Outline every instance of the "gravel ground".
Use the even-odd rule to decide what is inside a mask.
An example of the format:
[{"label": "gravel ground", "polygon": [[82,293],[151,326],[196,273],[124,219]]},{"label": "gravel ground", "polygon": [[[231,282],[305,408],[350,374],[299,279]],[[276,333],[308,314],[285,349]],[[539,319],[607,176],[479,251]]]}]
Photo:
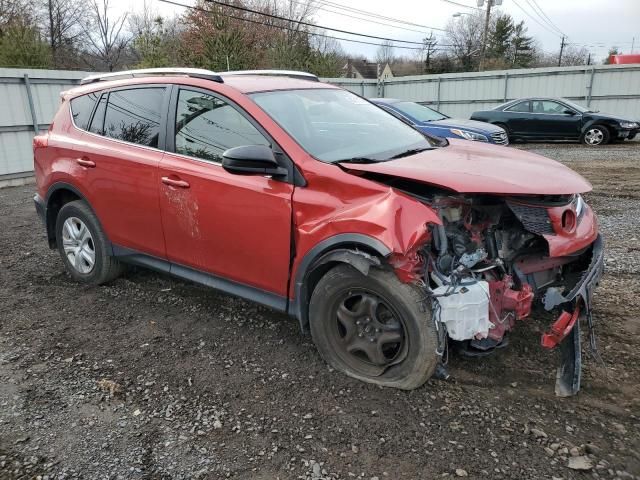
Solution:
[{"label": "gravel ground", "polygon": [[637,142],[592,149],[575,145],[518,145],[562,161],[590,179],[595,191],[586,197],[598,213],[607,243],[607,273],[594,300],[602,364],[585,355],[583,389],[576,398],[558,399],[553,394],[556,355],[538,347],[544,318],[533,317],[512,336],[510,347],[489,358],[473,361],[451,356],[452,381],[430,381],[417,391],[403,392],[359,383],[330,370],[320,359],[309,337],[302,336],[294,320],[262,307],[148,271],[133,269],[109,286],[87,288],[69,281],[57,253],[49,250],[32,205],[32,187],[0,189],[0,478],[179,479],[372,479],[485,477],[501,479],[640,478],[640,302],[639,249],[640,219],[640,146]]}]

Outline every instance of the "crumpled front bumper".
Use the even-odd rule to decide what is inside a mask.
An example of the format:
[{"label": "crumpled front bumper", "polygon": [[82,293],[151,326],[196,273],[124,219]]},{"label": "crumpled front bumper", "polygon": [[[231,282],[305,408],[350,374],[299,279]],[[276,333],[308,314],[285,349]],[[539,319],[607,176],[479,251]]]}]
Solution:
[{"label": "crumpled front bumper", "polygon": [[581,299],[584,311],[590,311],[593,297],[593,293],[599,282],[604,272],[604,243],[601,235],[598,235],[591,248],[591,254],[592,256],[589,267],[586,269],[581,278],[570,292],[566,295],[562,295],[558,289],[548,289],[544,298],[544,306],[547,312],[562,304],[572,302]]},{"label": "crumpled front bumper", "polygon": [[602,238],[599,234],[591,248],[591,260],[589,266],[572,290],[566,295],[562,295],[559,290],[550,288],[545,295],[544,304],[546,311],[561,306],[570,306],[574,313],[578,312],[577,321],[574,317],[573,328],[562,330],[566,323],[566,311],[561,314],[549,333],[543,335],[543,346],[550,348],[560,345],[561,363],[557,371],[555,392],[559,396],[573,396],[580,390],[581,366],[580,320],[587,319],[591,329],[591,314],[593,299],[593,294],[604,272],[604,243]]}]

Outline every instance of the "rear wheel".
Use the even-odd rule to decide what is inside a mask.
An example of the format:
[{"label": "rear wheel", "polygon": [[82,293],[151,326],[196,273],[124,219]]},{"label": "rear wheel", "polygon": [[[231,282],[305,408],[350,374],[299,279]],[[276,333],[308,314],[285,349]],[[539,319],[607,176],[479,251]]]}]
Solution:
[{"label": "rear wheel", "polygon": [[437,336],[428,305],[419,289],[415,286],[400,282],[393,272],[373,269],[366,276],[348,265],[341,265],[332,269],[320,280],[313,293],[310,304],[310,324],[312,337],[322,357],[334,368],[354,378],[375,384],[403,389],[413,389],[422,385],[433,373],[437,364]]},{"label": "rear wheel", "polygon": [[110,256],[107,249],[108,241],[95,214],[84,201],[79,200],[65,204],[58,213],[56,224],[56,242],[61,256],[67,270],[74,280],[83,283],[96,285],[108,282],[114,279],[121,273],[123,268],[120,262]]},{"label": "rear wheel", "polygon": [[610,134],[607,128],[603,126],[597,125],[593,125],[586,130],[583,135],[582,140],[583,143],[590,146],[594,146],[603,145],[608,143],[610,139]]}]

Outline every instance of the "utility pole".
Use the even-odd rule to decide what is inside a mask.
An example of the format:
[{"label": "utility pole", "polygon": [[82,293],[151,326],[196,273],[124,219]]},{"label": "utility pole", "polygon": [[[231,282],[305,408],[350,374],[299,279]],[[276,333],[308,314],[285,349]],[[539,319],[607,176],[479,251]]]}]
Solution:
[{"label": "utility pole", "polygon": [[[487,0],[487,4],[482,42],[480,56],[479,67],[478,71],[482,71],[483,69],[486,50],[486,46],[488,39],[488,34],[491,8],[495,0]],[[485,0],[478,0],[478,5],[481,7]]]},{"label": "utility pole", "polygon": [[633,54],[634,50],[635,41],[635,37],[636,36],[632,37],[632,40],[630,53]]},{"label": "utility pole", "polygon": [[562,60],[562,56],[565,45],[565,37],[563,36],[562,38],[560,50],[558,61],[558,65],[560,68]]},{"label": "utility pole", "polygon": [[426,50],[426,56],[424,66],[425,73],[429,73],[430,69],[430,65],[431,55],[435,52],[435,48],[437,44],[437,41],[433,33],[434,32],[430,32],[429,36],[423,39],[424,46]]}]

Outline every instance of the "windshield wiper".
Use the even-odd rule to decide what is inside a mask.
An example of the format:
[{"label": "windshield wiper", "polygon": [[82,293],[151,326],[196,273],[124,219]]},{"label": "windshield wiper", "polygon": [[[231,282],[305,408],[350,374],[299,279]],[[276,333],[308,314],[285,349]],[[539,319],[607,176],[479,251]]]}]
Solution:
[{"label": "windshield wiper", "polygon": [[338,163],[357,163],[361,164],[376,163],[380,161],[376,159],[368,157],[354,157],[349,159],[339,160],[335,162]]},{"label": "windshield wiper", "polygon": [[433,148],[422,147],[424,148],[419,148],[409,149],[400,153],[397,154],[389,158],[389,160],[400,158],[416,154],[427,150],[431,150]]}]

